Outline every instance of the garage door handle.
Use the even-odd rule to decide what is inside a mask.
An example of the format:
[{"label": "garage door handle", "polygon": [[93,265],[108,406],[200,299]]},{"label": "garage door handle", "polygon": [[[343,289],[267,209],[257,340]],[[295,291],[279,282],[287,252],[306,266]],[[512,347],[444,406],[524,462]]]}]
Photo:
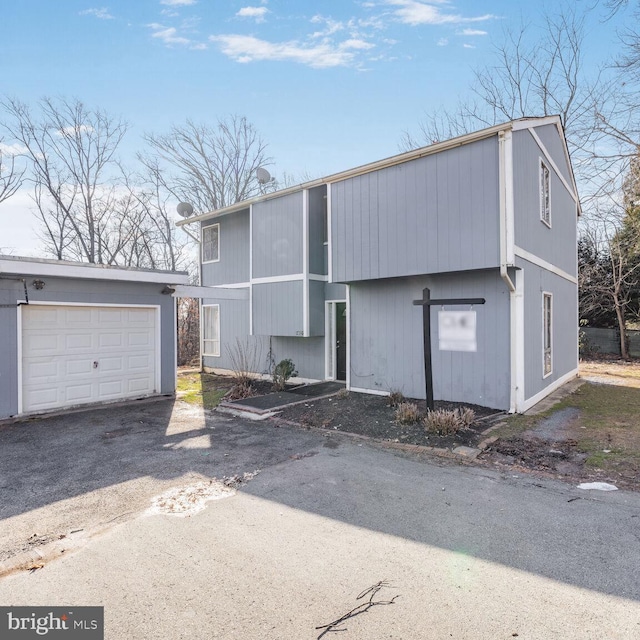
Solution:
[{"label": "garage door handle", "polygon": [[93,369],[98,368],[98,363],[99,365],[98,361],[94,361],[93,364]]}]

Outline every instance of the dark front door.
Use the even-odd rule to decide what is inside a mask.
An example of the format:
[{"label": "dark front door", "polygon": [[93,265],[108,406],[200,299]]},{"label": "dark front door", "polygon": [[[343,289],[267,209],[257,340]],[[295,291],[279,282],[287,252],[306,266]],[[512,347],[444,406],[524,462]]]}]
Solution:
[{"label": "dark front door", "polygon": [[335,324],[336,328],[336,379],[342,381],[346,381],[347,339],[347,334],[346,327],[347,323],[346,310],[346,303],[335,303],[336,320]]}]

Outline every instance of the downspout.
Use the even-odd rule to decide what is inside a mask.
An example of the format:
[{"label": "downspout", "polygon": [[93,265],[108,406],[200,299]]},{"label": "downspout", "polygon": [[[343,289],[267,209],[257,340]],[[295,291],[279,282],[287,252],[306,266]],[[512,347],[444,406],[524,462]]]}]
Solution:
[{"label": "downspout", "polygon": [[510,404],[509,413],[515,413],[518,409],[517,395],[518,393],[517,374],[518,369],[516,307],[516,287],[508,272],[508,263],[513,264],[513,226],[514,214],[513,187],[512,136],[511,130],[503,130],[498,132],[499,150],[499,188],[500,250],[500,276],[508,288],[510,301]]}]

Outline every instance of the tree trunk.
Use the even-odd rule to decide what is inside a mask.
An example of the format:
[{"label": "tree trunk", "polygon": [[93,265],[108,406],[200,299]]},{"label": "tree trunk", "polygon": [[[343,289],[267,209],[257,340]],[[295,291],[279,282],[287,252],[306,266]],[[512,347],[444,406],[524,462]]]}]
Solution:
[{"label": "tree trunk", "polygon": [[627,344],[627,334],[624,310],[619,303],[618,297],[614,294],[614,303],[618,324],[620,339],[620,349],[621,357],[625,360],[630,360]]}]

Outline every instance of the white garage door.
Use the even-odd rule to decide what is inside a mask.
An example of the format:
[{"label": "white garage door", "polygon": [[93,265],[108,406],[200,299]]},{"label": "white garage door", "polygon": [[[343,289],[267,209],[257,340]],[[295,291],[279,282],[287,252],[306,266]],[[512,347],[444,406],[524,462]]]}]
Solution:
[{"label": "white garage door", "polygon": [[156,310],[152,308],[23,305],[22,310],[22,411],[26,412],[147,395],[156,392],[156,369],[158,365],[156,351]]}]

